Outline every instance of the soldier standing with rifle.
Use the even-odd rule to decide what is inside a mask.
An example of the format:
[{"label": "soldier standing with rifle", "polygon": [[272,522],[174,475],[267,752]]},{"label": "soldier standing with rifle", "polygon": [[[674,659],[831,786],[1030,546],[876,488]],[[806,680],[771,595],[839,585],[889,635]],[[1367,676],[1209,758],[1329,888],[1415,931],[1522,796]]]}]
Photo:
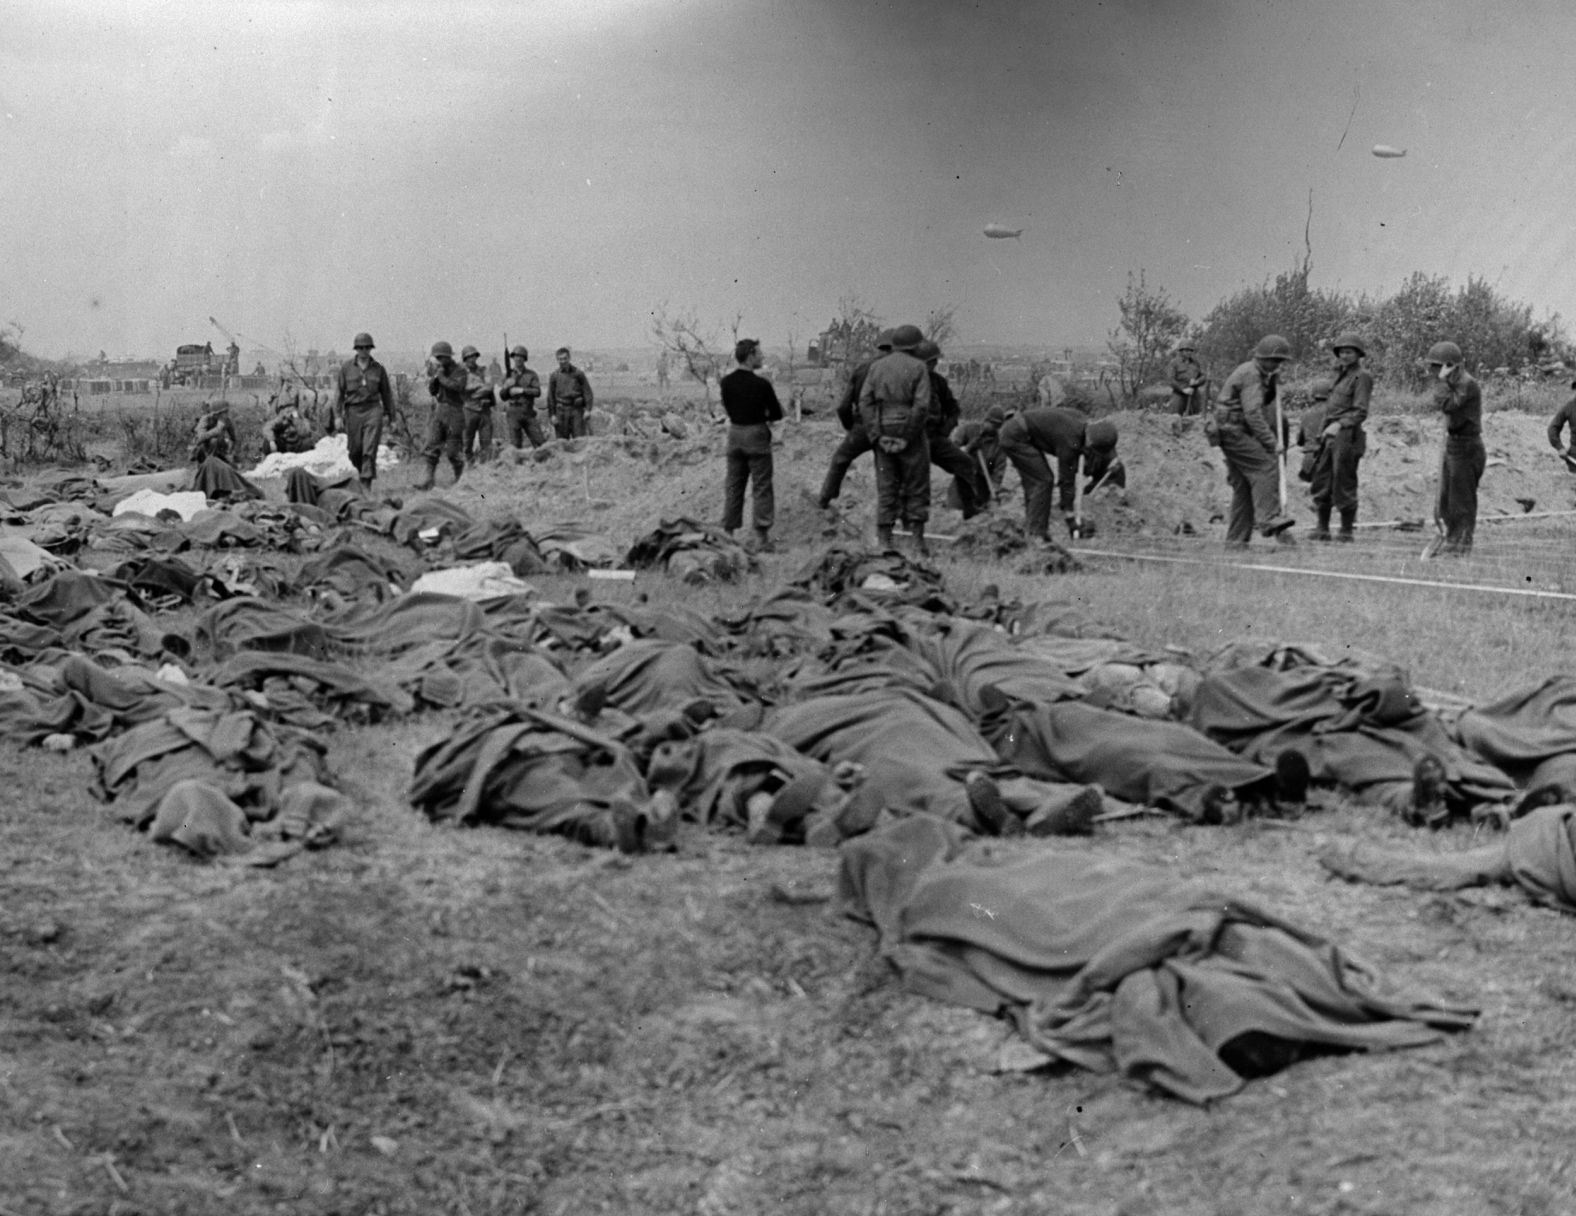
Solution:
[{"label": "soldier standing with rifle", "polygon": [[426,442],[422,454],[425,465],[424,474],[414,487],[418,491],[430,490],[433,486],[440,455],[448,460],[457,483],[464,470],[463,457],[464,405],[467,393],[467,372],[453,357],[453,348],[446,340],[433,344],[427,365],[428,385],[434,404]]},{"label": "soldier standing with rifle", "polygon": [[509,443],[516,449],[522,448],[525,440],[529,438],[534,448],[542,446],[546,441],[546,436],[536,414],[536,404],[542,393],[538,374],[527,366],[528,350],[524,345],[517,345],[508,351],[509,371],[496,388],[496,399],[506,410]]}]

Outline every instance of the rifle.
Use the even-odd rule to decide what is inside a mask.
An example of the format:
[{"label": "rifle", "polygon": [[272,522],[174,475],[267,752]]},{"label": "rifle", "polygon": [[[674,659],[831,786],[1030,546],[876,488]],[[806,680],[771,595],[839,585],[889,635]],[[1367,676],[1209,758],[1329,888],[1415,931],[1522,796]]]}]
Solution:
[{"label": "rifle", "polygon": [[509,403],[504,394],[502,382],[511,376],[510,350],[506,331],[503,331],[503,350],[504,358],[502,363],[503,373],[500,383],[494,387],[494,400],[506,409]]}]

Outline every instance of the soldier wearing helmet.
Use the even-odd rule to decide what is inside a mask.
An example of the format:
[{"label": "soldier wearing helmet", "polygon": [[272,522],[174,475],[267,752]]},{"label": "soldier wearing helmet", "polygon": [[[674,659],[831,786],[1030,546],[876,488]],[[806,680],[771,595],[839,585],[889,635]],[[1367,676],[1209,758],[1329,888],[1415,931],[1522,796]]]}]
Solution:
[{"label": "soldier wearing helmet", "polygon": [[883,549],[891,550],[894,526],[900,519],[908,525],[919,556],[928,556],[925,532],[930,503],[929,458],[926,425],[931,404],[929,371],[914,354],[924,337],[915,325],[900,325],[891,335],[893,350],[871,364],[859,394],[859,414],[875,456],[877,488],[877,535]]},{"label": "soldier wearing helmet", "polygon": [[[1071,536],[1081,535],[1075,512],[1076,484],[1081,461],[1090,480],[1097,482],[1116,464],[1117,429],[1109,420],[1092,421],[1076,409],[1057,407],[1037,407],[1009,417],[999,428],[998,447],[1018,471],[1025,499],[1025,530],[1031,539],[1050,541],[1049,524],[1052,496],[1060,483],[1060,506]],[[1056,458],[1056,468],[1053,472],[1048,455]]]},{"label": "soldier wearing helmet", "polygon": [[1262,535],[1291,543],[1286,533],[1295,522],[1281,511],[1277,458],[1284,452],[1286,435],[1277,398],[1279,369],[1291,356],[1290,344],[1280,335],[1267,335],[1256,345],[1251,358],[1237,367],[1224,381],[1214,406],[1213,419],[1233,496],[1228,521],[1226,545],[1234,549],[1248,546],[1256,521]]},{"label": "soldier wearing helmet", "polygon": [[464,407],[467,396],[468,380],[465,368],[454,360],[452,347],[446,340],[433,344],[427,365],[428,387],[434,403],[426,441],[422,454],[425,465],[424,473],[414,487],[417,491],[432,489],[440,456],[448,460],[457,483],[464,470],[463,455]]},{"label": "soldier wearing helmet", "polygon": [[823,510],[829,509],[833,501],[839,497],[843,481],[853,462],[872,449],[867,430],[859,423],[858,402],[866,377],[873,363],[892,350],[892,329],[883,329],[878,334],[875,342],[877,354],[855,366],[835,411],[845,431],[845,437],[834,452],[818,498],[818,505]]},{"label": "soldier wearing helmet", "polygon": [[[1547,434],[1550,444],[1560,455],[1568,471],[1576,473],[1576,396],[1571,396],[1555,414],[1548,425]],[[1571,431],[1572,446],[1568,449],[1563,441],[1564,431],[1568,425]],[[1572,380],[1570,387],[1576,390],[1576,380]]]},{"label": "soldier wearing helmet", "polygon": [[466,377],[462,447],[468,468],[490,460],[492,455],[494,431],[492,411],[495,403],[495,391],[486,371],[479,363],[480,351],[473,345],[468,344],[462,348],[461,358]]},{"label": "soldier wearing helmet", "polygon": [[393,425],[395,410],[391,379],[385,368],[373,357],[374,341],[368,332],[360,332],[353,339],[354,357],[340,366],[338,374],[335,400],[330,411],[329,434],[335,432],[336,420],[345,430],[348,458],[355,468],[363,492],[370,492],[376,473],[376,458],[384,424]]},{"label": "soldier wearing helmet", "polygon": [[1171,389],[1171,409],[1178,416],[1188,416],[1202,413],[1205,403],[1206,378],[1203,369],[1196,356],[1196,343],[1191,339],[1185,338],[1178,342],[1168,367],[1168,377]]},{"label": "soldier wearing helmet", "polygon": [[1446,441],[1437,508],[1437,519],[1445,531],[1439,555],[1467,556],[1472,548],[1476,523],[1478,486],[1486,465],[1486,453],[1482,437],[1482,399],[1478,381],[1464,370],[1461,350],[1455,342],[1441,341],[1429,348],[1425,362],[1434,384],[1434,403],[1446,419]]},{"label": "soldier wearing helmet", "polygon": [[1373,376],[1361,365],[1367,353],[1363,338],[1354,333],[1343,333],[1331,344],[1336,366],[1310,481],[1312,499],[1317,511],[1317,522],[1311,539],[1329,541],[1332,510],[1340,513],[1338,541],[1352,542],[1358,509],[1358,465],[1366,449],[1364,424],[1368,415]]},{"label": "soldier wearing helmet", "polygon": [[238,441],[235,428],[230,416],[230,405],[228,401],[222,401],[205,403],[204,412],[193,426],[193,445],[190,455],[191,462],[200,464],[214,457],[228,464],[233,462]]},{"label": "soldier wearing helmet", "polygon": [[546,436],[536,413],[536,404],[541,395],[539,375],[527,366],[529,351],[524,345],[516,345],[509,352],[509,370],[496,388],[496,399],[506,410],[509,443],[516,449],[522,448],[525,440],[529,438],[534,448],[542,446],[546,441]]},{"label": "soldier wearing helmet", "polygon": [[990,501],[990,492],[978,463],[953,440],[952,435],[961,420],[961,409],[946,377],[936,370],[942,351],[937,342],[925,340],[914,353],[928,368],[931,393],[931,405],[926,425],[930,464],[952,475],[955,505],[950,494],[948,503],[959,507],[965,520],[972,518]]},{"label": "soldier wearing helmet", "polygon": [[559,439],[589,435],[587,416],[593,407],[594,395],[586,374],[572,363],[570,348],[561,346],[555,353],[559,368],[550,374],[546,402],[546,407],[549,419],[554,425]]}]

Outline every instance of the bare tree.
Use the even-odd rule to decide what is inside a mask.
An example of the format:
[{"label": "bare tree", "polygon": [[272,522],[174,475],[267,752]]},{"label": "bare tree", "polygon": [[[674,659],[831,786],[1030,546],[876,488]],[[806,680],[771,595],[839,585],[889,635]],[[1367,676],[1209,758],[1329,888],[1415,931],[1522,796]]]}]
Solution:
[{"label": "bare tree", "polygon": [[[703,327],[694,309],[672,311],[665,301],[652,311],[652,335],[661,349],[677,357],[691,377],[702,384],[708,412],[712,412],[711,380],[720,376],[725,361],[719,347],[721,340],[716,327]],[[742,315],[736,315],[731,325],[736,336]]]},{"label": "bare tree", "polygon": [[924,336],[943,348],[959,336],[956,320],[957,305],[948,303],[931,310],[926,317],[924,325]]},{"label": "bare tree", "polygon": [[1108,350],[1117,362],[1119,385],[1123,396],[1129,400],[1135,399],[1139,391],[1160,368],[1165,355],[1176,341],[1187,333],[1191,324],[1188,317],[1177,308],[1164,288],[1149,289],[1142,268],[1136,278],[1129,272],[1126,292],[1118,302],[1120,326],[1108,333]]}]

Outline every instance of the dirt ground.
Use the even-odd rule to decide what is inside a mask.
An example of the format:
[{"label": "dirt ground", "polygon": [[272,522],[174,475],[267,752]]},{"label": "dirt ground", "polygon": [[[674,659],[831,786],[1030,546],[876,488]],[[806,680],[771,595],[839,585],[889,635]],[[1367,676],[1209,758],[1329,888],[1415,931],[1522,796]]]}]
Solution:
[{"label": "dirt ground", "polygon": [[[329,756],[357,808],[341,844],[267,872],[200,864],[125,829],[88,795],[89,758],[0,747],[0,1216],[198,1213],[384,1213],[1064,1213],[1112,1216],[1288,1213],[1553,1214],[1576,1211],[1576,969],[1570,920],[1495,889],[1442,896],[1332,882],[1312,860],[1323,838],[1356,838],[1451,851],[1471,843],[1468,827],[1423,838],[1367,810],[1344,806],[1293,825],[1204,829],[1139,818],[1055,847],[1126,856],[1213,881],[1332,936],[1403,983],[1484,1009],[1477,1029],[1425,1050],[1305,1061],[1204,1111],[1084,1071],[998,1072],[1006,1024],[902,993],[863,928],[834,909],[835,854],[687,831],[677,854],[628,858],[551,838],[433,827],[405,799],[415,752],[453,729],[442,714],[335,734]],[[627,543],[668,515],[717,516],[721,437],[685,406],[686,440],[660,434],[661,406],[609,403],[639,435],[599,439],[469,475],[451,495],[478,514],[514,513],[530,528],[582,520]],[[693,589],[647,574],[627,586],[563,576],[538,582],[546,598],[648,596],[710,610],[773,587],[833,536],[861,533],[873,493],[868,461],[850,477],[841,518],[811,505],[836,424],[785,426],[778,461],[779,553],[742,585]],[[1225,489],[1216,454],[1161,415],[1119,416],[1132,483],[1124,495],[1095,495],[1089,511],[1113,542],[1172,544],[1181,521],[1217,541]],[[1574,497],[1534,415],[1493,414],[1484,510],[1570,509]],[[1365,475],[1364,519],[1427,517],[1437,424],[1398,416],[1376,420]],[[1117,609],[1133,588],[1109,570],[1030,581],[1003,565],[940,557],[948,579]],[[388,476],[388,493],[408,494],[408,464]],[[1546,655],[1524,655],[1526,679],[1547,673]],[[934,531],[956,527],[957,515],[938,508]]]}]

